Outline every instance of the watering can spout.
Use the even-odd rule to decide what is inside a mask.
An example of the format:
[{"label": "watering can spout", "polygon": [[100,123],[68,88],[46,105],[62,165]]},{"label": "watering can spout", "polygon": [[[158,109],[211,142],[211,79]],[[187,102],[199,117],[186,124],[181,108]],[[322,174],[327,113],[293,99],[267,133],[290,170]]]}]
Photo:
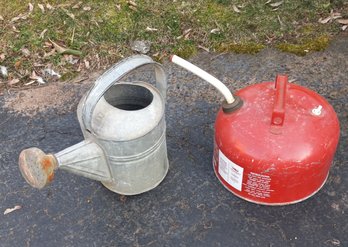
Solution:
[{"label": "watering can spout", "polygon": [[33,187],[41,189],[50,183],[54,177],[54,171],[58,169],[66,170],[72,173],[86,177],[95,180],[106,182],[111,180],[110,172],[102,150],[98,144],[88,140],[84,140],[55,154],[46,154],[41,150],[35,147],[23,150],[20,155],[19,162],[20,171],[27,182]]}]

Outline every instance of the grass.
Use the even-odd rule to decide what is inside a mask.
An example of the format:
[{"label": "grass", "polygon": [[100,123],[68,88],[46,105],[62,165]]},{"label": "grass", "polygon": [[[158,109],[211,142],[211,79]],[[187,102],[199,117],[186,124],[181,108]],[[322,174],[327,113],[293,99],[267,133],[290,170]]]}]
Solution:
[{"label": "grass", "polygon": [[[60,0],[48,1],[53,9],[47,9],[47,0],[38,1],[16,0],[10,1],[0,0],[0,15],[4,20],[0,20],[0,54],[4,54],[5,58],[0,64],[9,68],[11,78],[20,78],[22,83],[28,80],[31,71],[36,70],[40,75],[40,64],[45,67],[53,67],[62,73],[66,79],[80,71],[97,69],[95,67],[106,66],[133,53],[130,46],[130,42],[136,40],[146,40],[152,43],[149,55],[158,61],[164,58],[169,54],[174,53],[187,58],[202,49],[219,52],[255,53],[268,46],[272,46],[287,52],[303,55],[325,48],[332,36],[340,32],[340,25],[335,22],[327,24],[319,24],[318,19],[329,15],[331,10],[340,11],[347,14],[348,7],[344,0],[286,0],[277,8],[271,6],[264,1],[242,0],[200,0],[194,1],[144,0],[133,0],[137,6],[125,0],[116,1],[108,0],[98,1],[86,0],[81,2],[69,0]],[[52,49],[50,40],[64,47],[82,52],[82,56],[74,58],[78,61],[74,64],[67,62],[68,55],[54,54],[47,56]],[[29,12],[28,6],[29,2],[35,7],[27,19],[11,20],[15,17]],[[23,55],[22,48],[30,50],[30,56]],[[43,13],[37,5],[42,3],[46,9]],[[239,9],[240,13],[236,12],[234,5]],[[39,37],[45,29],[44,36]]]}]

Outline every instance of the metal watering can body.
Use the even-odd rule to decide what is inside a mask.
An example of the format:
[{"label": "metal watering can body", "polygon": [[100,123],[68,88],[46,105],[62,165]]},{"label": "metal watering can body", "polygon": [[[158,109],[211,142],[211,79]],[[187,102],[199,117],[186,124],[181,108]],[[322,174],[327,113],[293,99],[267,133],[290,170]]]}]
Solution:
[{"label": "metal watering can body", "polygon": [[[38,148],[30,148],[22,151],[19,158],[19,164],[22,175],[31,186],[41,189],[53,180],[54,172],[58,168],[99,181],[110,190],[120,194],[129,195],[139,194],[155,188],[164,178],[168,170],[168,165],[165,130],[165,103],[167,83],[165,74],[161,65],[155,62],[149,57],[142,55],[136,55],[123,60],[115,65],[98,78],[94,85],[80,101],[77,110],[78,119],[85,139],[82,141],[55,154],[46,154]],[[123,82],[119,80],[130,72],[142,66],[149,64],[155,66],[156,86],[140,81],[132,82]]]}]

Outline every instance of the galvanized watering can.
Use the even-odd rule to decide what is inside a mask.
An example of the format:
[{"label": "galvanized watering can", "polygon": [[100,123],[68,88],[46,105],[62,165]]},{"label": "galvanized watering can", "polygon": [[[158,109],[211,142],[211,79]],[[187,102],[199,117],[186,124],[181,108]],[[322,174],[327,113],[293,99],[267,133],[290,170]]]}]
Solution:
[{"label": "galvanized watering can", "polygon": [[[85,139],[82,141],[55,154],[46,154],[40,149],[33,147],[22,151],[19,157],[19,165],[22,175],[29,184],[36,188],[43,188],[53,180],[55,170],[63,169],[73,173],[99,181],[110,190],[120,194],[129,195],[139,194],[155,188],[164,178],[168,170],[168,165],[165,130],[166,130],[164,114],[167,84],[166,75],[161,65],[155,62],[149,57],[142,55],[136,55],[123,60],[112,67],[96,80],[95,84],[81,100],[78,106],[77,113],[79,122]],[[118,81],[127,74],[144,65],[153,65],[155,69],[156,87],[142,81],[128,82]]]}]

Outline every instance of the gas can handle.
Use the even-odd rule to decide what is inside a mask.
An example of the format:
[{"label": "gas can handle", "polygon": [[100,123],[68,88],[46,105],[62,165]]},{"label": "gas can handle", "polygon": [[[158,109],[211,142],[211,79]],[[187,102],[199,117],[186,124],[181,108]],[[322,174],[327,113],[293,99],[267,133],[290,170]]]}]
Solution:
[{"label": "gas can handle", "polygon": [[152,64],[155,68],[156,86],[160,92],[163,97],[164,101],[166,101],[167,79],[165,72],[161,64],[154,61],[149,57],[145,55],[134,55],[122,60],[114,65],[100,76],[95,82],[93,87],[89,91],[86,96],[82,106],[82,117],[84,125],[87,130],[91,130],[91,125],[92,115],[96,105],[100,99],[105,93],[108,89],[126,75],[132,71],[136,69],[145,65]]},{"label": "gas can handle", "polygon": [[282,126],[284,122],[285,112],[286,89],[287,88],[288,78],[286,75],[277,75],[275,85],[276,91],[275,98],[272,115],[271,121],[271,125],[274,126]]}]

